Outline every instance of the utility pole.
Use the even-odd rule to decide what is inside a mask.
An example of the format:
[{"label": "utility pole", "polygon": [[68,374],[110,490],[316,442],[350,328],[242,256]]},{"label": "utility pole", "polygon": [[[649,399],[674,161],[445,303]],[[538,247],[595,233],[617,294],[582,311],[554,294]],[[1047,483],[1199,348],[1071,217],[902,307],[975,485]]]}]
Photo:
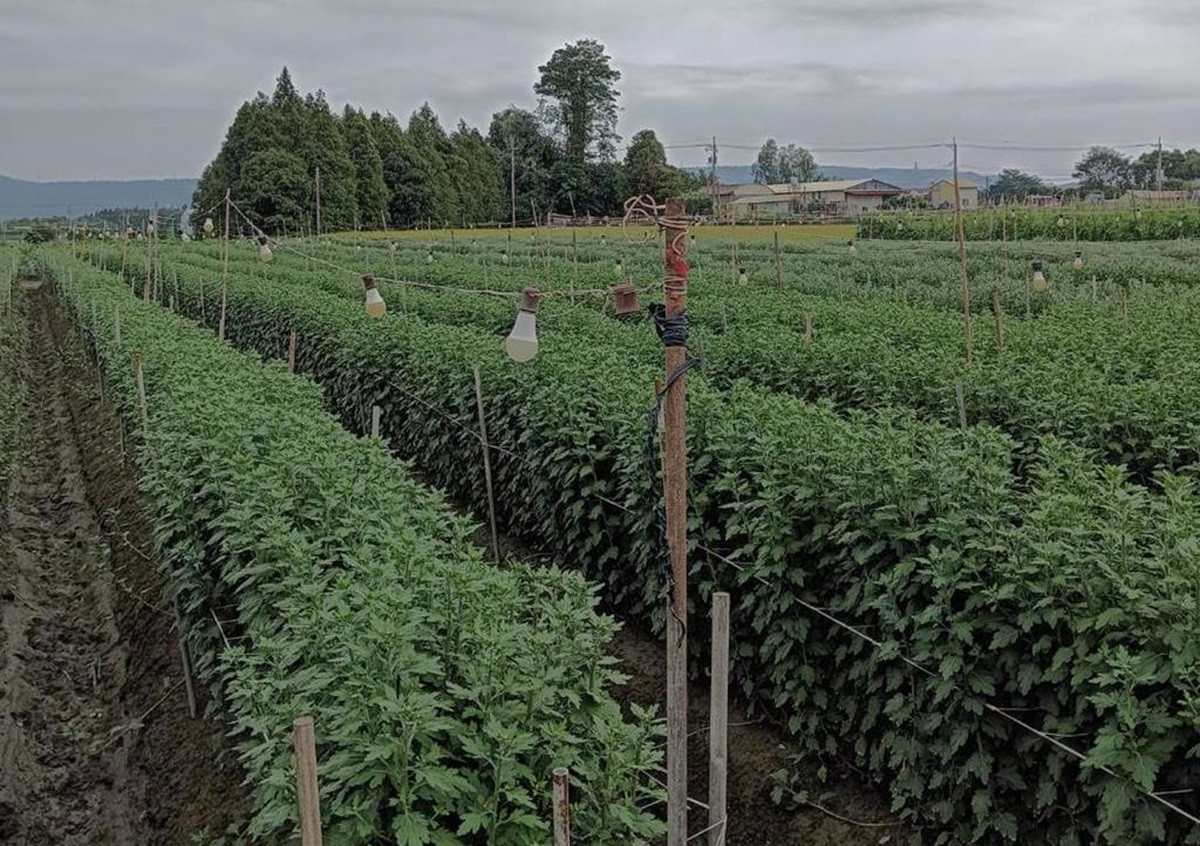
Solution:
[{"label": "utility pole", "polygon": [[955,216],[960,265],[960,275],[962,290],[962,297],[966,360],[969,365],[972,359],[973,344],[971,323],[970,300],[970,293],[966,267],[965,241],[958,167],[958,151],[956,137],[952,140],[953,152],[953,178],[955,202]]},{"label": "utility pole", "polygon": [[712,203],[712,213],[715,218],[718,212],[717,205],[718,199],[717,164],[718,151],[717,140],[713,135],[710,150],[709,162],[710,166],[710,192]]},{"label": "utility pole", "polygon": [[1156,189],[1159,195],[1158,198],[1161,202],[1162,196],[1163,165],[1162,160],[1163,152],[1161,135],[1158,140],[1158,152],[1156,174]]},{"label": "utility pole", "polygon": [[510,228],[515,230],[516,224],[516,205],[515,182],[515,141],[512,135],[510,135],[510,188],[511,210],[511,224]]},{"label": "utility pole", "polygon": [[315,181],[316,222],[317,235],[320,236],[322,231],[321,218],[320,183],[320,168],[318,164],[316,168]]},{"label": "utility pole", "polygon": [[[688,706],[687,651],[688,578],[687,555],[687,478],[685,376],[687,349],[685,336],[671,340],[665,351],[666,384],[663,468],[667,542],[670,568],[666,615],[667,693],[667,846],[686,846],[688,839],[687,812],[687,712]],[[686,315],[688,274],[686,226],[683,199],[671,198],[666,201],[662,222],[665,238],[664,296],[666,321],[670,323]]]}]

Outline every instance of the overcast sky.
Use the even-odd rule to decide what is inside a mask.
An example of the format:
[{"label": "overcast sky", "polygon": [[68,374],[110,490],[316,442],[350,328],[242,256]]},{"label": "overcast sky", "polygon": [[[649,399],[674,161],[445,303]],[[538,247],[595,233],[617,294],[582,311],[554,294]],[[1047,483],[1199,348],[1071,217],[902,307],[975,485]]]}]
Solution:
[{"label": "overcast sky", "polygon": [[[1200,0],[683,0],[576,2],[541,0],[275,0],[0,0],[0,174],[35,179],[73,179],[196,176],[215,153],[237,106],[259,90],[268,91],[285,63],[301,91],[323,88],[336,109],[348,101],[403,118],[427,99],[450,128],[461,118],[485,130],[492,113],[511,103],[532,108],[537,67],[561,44],[584,36],[600,39],[621,73],[622,136],[650,126],[668,146],[695,144],[717,135],[722,164],[749,163],[764,137],[816,148],[921,145],[950,140],[985,145],[1081,147],[1091,143],[1131,145],[1163,138],[1167,146],[1200,146]],[[1066,177],[1077,154],[1072,151],[987,150],[963,146],[959,154],[963,169],[1032,168],[1049,177]],[[942,167],[951,157],[945,148],[859,152],[818,152],[819,163]],[[706,151],[686,146],[668,151],[676,165],[704,164]]]}]

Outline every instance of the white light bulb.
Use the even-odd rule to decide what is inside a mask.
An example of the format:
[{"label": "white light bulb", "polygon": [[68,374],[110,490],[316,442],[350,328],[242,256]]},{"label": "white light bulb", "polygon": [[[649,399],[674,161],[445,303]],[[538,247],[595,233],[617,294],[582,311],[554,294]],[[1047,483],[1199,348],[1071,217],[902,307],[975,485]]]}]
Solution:
[{"label": "white light bulb", "polygon": [[615,273],[619,278],[623,272],[623,265],[621,261],[617,260],[614,265]]},{"label": "white light bulb", "polygon": [[184,242],[190,242],[191,238],[189,234],[185,232],[181,234],[181,240]]},{"label": "white light bulb", "polygon": [[1081,255],[1077,253],[1074,258],[1073,263],[1074,269],[1078,271],[1083,269],[1083,260]]},{"label": "white light bulb", "polygon": [[855,243],[851,240],[849,243],[849,253],[854,254],[857,252]]},{"label": "white light bulb", "polygon": [[265,243],[259,245],[259,258],[262,263],[270,263],[273,259],[273,253],[269,246]]},{"label": "white light bulb", "polygon": [[527,288],[524,292],[513,329],[507,337],[505,343],[506,354],[513,360],[521,363],[530,361],[537,355],[539,347],[536,331],[536,312],[539,293],[533,288]]},{"label": "white light bulb", "polygon": [[203,226],[203,231],[207,234],[211,234],[214,230],[214,224],[212,219],[213,218],[209,217],[205,219]]},{"label": "white light bulb", "polygon": [[432,264],[434,260],[434,258],[432,252],[427,253],[426,263],[428,264]]},{"label": "white light bulb", "polygon": [[1037,293],[1042,293],[1047,290],[1048,284],[1043,272],[1041,262],[1034,262],[1033,269],[1032,289]]},{"label": "white light bulb", "polygon": [[502,262],[509,265],[510,259],[509,255],[507,251],[502,251]]},{"label": "white light bulb", "polygon": [[748,277],[747,272],[745,268],[741,268],[739,271],[739,283],[743,285],[748,284]]}]

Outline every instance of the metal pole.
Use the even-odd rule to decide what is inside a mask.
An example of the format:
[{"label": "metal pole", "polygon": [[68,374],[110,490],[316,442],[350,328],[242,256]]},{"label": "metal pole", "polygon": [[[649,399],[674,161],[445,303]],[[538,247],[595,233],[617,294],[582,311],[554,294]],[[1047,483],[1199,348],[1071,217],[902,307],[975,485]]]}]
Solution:
[{"label": "metal pole", "polygon": [[[667,671],[667,745],[668,823],[667,846],[686,846],[688,833],[687,818],[687,599],[688,595],[687,530],[686,376],[681,374],[686,360],[686,346],[668,346],[664,352],[667,377],[665,411],[664,484],[667,538],[671,579],[668,594],[666,635]],[[685,204],[677,197],[666,201],[664,224],[665,238],[665,315],[668,321],[686,313],[688,269],[686,257],[686,227],[682,222]]]},{"label": "metal pole", "polygon": [[709,746],[708,846],[725,846],[727,826],[727,795],[726,791],[729,665],[729,651],[730,595],[726,592],[717,592],[713,594],[712,617],[712,644],[710,690]]},{"label": "metal pole", "polygon": [[970,293],[966,265],[964,229],[958,171],[958,151],[956,139],[953,139],[953,170],[955,205],[955,218],[959,251],[960,275],[962,290],[963,317],[966,355],[966,360],[969,364],[972,359],[973,345],[970,306]]}]

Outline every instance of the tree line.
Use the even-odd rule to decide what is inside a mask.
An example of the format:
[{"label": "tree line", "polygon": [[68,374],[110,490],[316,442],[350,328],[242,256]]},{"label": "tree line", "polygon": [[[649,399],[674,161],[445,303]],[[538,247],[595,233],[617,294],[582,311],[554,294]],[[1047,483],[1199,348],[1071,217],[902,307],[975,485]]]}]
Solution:
[{"label": "tree line", "polygon": [[193,197],[193,227],[209,216],[221,222],[226,189],[254,224],[269,233],[311,232],[320,231],[479,224],[544,218],[549,213],[604,216],[620,215],[629,195],[647,193],[659,198],[691,192],[701,198],[704,178],[670,166],[656,133],[646,128],[633,136],[623,159],[617,159],[618,72],[600,42],[584,39],[558,49],[539,69],[536,112],[511,105],[494,114],[486,133],[461,121],[448,133],[427,102],[413,112],[405,125],[394,116],[348,106],[334,114],[321,90],[301,95],[285,66],[270,97],[262,91],[240,107],[215,159],[205,168]]}]

